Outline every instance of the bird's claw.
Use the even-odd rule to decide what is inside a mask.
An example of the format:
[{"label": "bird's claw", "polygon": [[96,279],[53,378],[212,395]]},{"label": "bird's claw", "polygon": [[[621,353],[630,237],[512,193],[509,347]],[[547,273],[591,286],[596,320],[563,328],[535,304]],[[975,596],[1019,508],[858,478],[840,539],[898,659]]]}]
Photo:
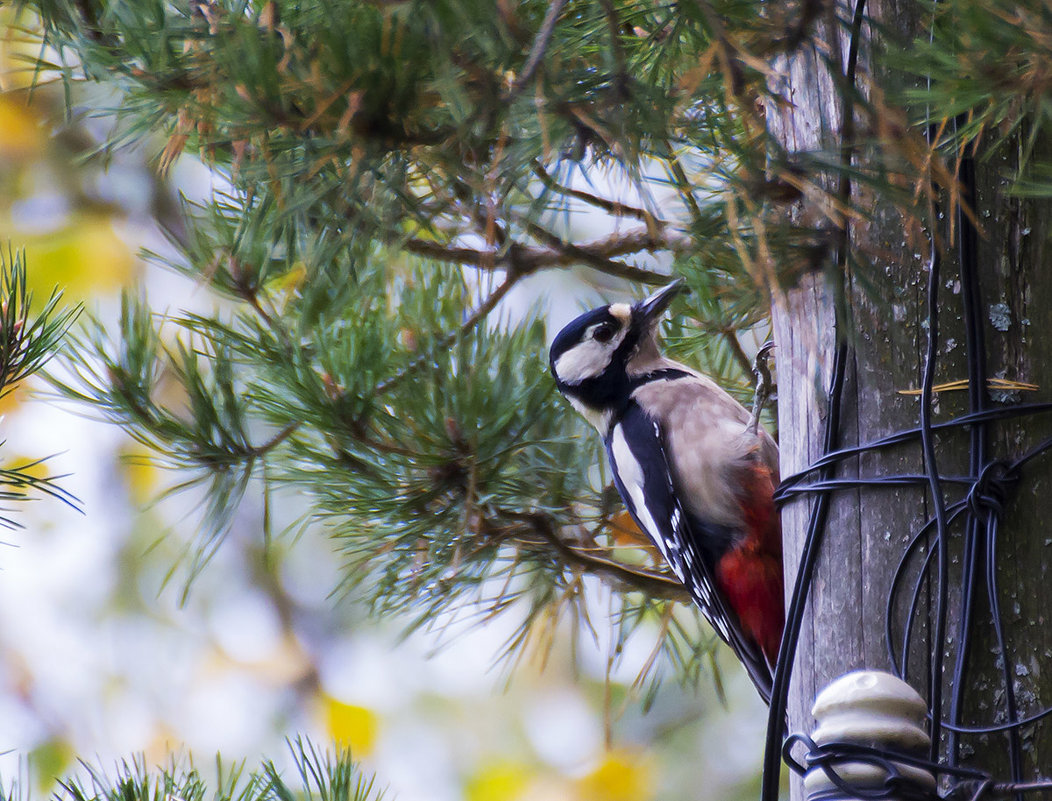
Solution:
[{"label": "bird's claw", "polygon": [[753,366],[753,373],[755,384],[754,400],[748,429],[753,435],[757,434],[761,415],[766,402],[770,396],[771,388],[771,374],[767,363],[769,356],[775,345],[774,340],[767,340],[759,349],[754,359]]}]

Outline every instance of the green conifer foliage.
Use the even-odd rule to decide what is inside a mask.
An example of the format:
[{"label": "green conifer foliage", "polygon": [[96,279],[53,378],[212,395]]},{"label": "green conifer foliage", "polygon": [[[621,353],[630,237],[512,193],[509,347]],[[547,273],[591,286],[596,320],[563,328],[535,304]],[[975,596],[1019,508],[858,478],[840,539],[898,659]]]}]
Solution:
[{"label": "green conifer foliage", "polygon": [[[104,150],[140,143],[153,149],[162,172],[184,153],[195,154],[230,183],[205,204],[185,204],[185,223],[171,233],[180,255],[170,263],[227,301],[211,316],[152,308],[135,293],[125,298],[119,328],[87,327],[68,360],[77,375],[63,389],[135,435],[186,480],[209,487],[208,524],[201,533],[198,566],[217,545],[245,491],[309,498],[309,518],[330,527],[347,579],[378,611],[403,611],[421,624],[473,600],[499,610],[518,598],[531,610],[519,641],[551,615],[580,614],[581,578],[597,575],[622,593],[625,632],[645,617],[661,619],[677,674],[690,679],[711,642],[667,610],[685,596],[647,551],[621,545],[612,525],[619,508],[603,474],[597,441],[557,398],[547,372],[543,323],[497,324],[494,309],[525,279],[585,268],[641,292],[669,279],[642,256],[661,253],[693,288],[669,336],[672,350],[748,398],[751,376],[739,334],[766,319],[769,304],[806,272],[823,271],[839,286],[830,255],[847,221],[864,217],[876,198],[899,214],[907,236],[931,221],[932,198],[955,187],[944,160],[1021,116],[1044,119],[1047,10],[1037,1],[1001,6],[981,0],[947,0],[929,9],[936,24],[918,39],[868,27],[861,87],[841,88],[855,113],[851,141],[829,152],[785,153],[768,131],[765,109],[776,100],[781,57],[807,39],[817,21],[847,27],[851,11],[839,4],[704,0],[660,4],[647,0],[188,0],[43,0],[27,4],[43,29],[42,74],[56,71],[74,93],[77,82],[100,82],[113,89],[115,125]],[[571,207],[591,209],[619,223],[613,232],[593,239],[560,224]],[[639,202],[572,182],[575,173],[621,170]],[[861,282],[879,280],[878,254],[859,251],[845,262]],[[1030,164],[1019,191],[1043,192],[1041,164]],[[175,407],[156,390],[163,376],[183,389]],[[1011,57],[986,70],[983,54],[994,46]],[[783,213],[801,197],[810,198],[807,216]],[[837,193],[841,177],[861,188],[848,198]],[[487,295],[473,293],[479,277],[493,280]]]}]

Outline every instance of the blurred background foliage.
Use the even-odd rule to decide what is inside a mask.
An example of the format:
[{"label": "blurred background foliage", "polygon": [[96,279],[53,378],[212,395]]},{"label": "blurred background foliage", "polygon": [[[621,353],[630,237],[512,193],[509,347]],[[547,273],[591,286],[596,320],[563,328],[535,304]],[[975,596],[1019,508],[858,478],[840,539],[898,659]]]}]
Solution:
[{"label": "blurred background foliage", "polygon": [[[718,797],[748,796],[754,788],[762,714],[735,666],[725,678],[717,667],[727,657],[622,511],[593,436],[556,395],[547,373],[546,342],[574,313],[602,299],[635,297],[682,274],[691,288],[667,329],[668,348],[749,401],[751,355],[765,335],[768,310],[804,274],[820,271],[837,284],[828,255],[847,220],[864,218],[875,197],[899,214],[905,238],[931,226],[935,195],[957,196],[950,164],[977,141],[1030,125],[1030,147],[1005,176],[1017,192],[1044,193],[1052,167],[1039,134],[1046,109],[1050,12],[1044,4],[951,0],[915,8],[926,33],[898,40],[887,30],[861,63],[851,151],[785,153],[767,130],[786,54],[807,40],[818,20],[849,28],[850,8],[818,2],[594,0],[329,0],[318,2],[37,0],[4,7],[0,108],[0,234],[13,243],[5,275],[35,290],[31,318],[50,322],[35,348],[52,353],[81,302],[88,309],[49,368],[50,406],[7,392],[4,464],[32,463],[37,487],[69,501],[17,510],[29,527],[1,582],[9,606],[32,599],[42,611],[2,635],[5,734],[45,785],[79,752],[143,750],[153,761],[174,744],[250,756],[292,729],[336,740],[373,765],[403,799],[688,798],[703,773]],[[847,269],[878,286],[880,252],[857,251]],[[863,189],[846,199],[836,189],[845,175]],[[786,215],[789,205],[806,196],[808,214]],[[42,304],[57,285],[66,306]]]}]

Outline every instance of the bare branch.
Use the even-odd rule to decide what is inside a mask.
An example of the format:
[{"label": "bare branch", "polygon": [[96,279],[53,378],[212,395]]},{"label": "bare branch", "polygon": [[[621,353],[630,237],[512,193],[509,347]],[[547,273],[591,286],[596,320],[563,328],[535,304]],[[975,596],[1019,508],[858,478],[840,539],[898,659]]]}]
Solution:
[{"label": "bare branch", "polygon": [[683,247],[685,242],[673,240],[663,234],[656,236],[647,229],[621,234],[614,234],[604,239],[579,245],[567,242],[538,224],[528,220],[522,220],[529,233],[552,249],[547,251],[527,250],[521,257],[526,268],[532,270],[550,266],[564,266],[578,262],[586,264],[601,272],[648,285],[664,285],[672,281],[672,276],[614,260],[614,257],[640,252]]},{"label": "bare branch", "polygon": [[599,4],[603,9],[607,22],[611,50],[616,66],[616,78],[620,92],[627,96],[629,92],[629,88],[631,79],[628,71],[626,54],[620,37],[621,21],[618,16],[612,0],[599,0]]},{"label": "bare branch", "polygon": [[548,173],[540,163],[535,161],[533,165],[533,171],[549,189],[563,195],[573,197],[608,212],[612,215],[623,217],[632,217],[646,223],[648,228],[655,229],[663,227],[665,222],[656,218],[647,210],[599,197],[590,193],[564,186]]},{"label": "bare branch", "polygon": [[504,512],[505,516],[528,526],[530,532],[538,535],[548,544],[554,547],[564,558],[591,573],[613,579],[645,593],[651,597],[684,602],[689,601],[687,590],[676,580],[663,574],[645,570],[596,555],[589,550],[573,546],[559,536],[550,517],[539,513],[516,513]]},{"label": "bare branch", "polygon": [[753,368],[753,364],[749,359],[743,348],[735,330],[729,327],[720,329],[721,335],[727,343],[735,360],[746,375],[751,375]]},{"label": "bare branch", "polygon": [[265,455],[279,445],[296,431],[301,426],[302,422],[298,420],[288,424],[278,432],[269,440],[258,446],[251,448],[251,456],[258,457]]},{"label": "bare branch", "polygon": [[469,265],[484,266],[493,264],[497,256],[494,252],[461,247],[449,247],[433,241],[417,239],[411,239],[402,244],[403,248],[413,253],[440,261]]},{"label": "bare branch", "polygon": [[568,266],[577,263],[585,264],[603,273],[648,285],[665,285],[673,278],[669,275],[617,261],[614,257],[647,251],[684,249],[688,243],[685,238],[645,229],[611,235],[603,239],[581,244],[567,242],[535,222],[523,218],[520,220],[531,234],[547,246],[540,248],[512,243],[505,252],[448,246],[427,240],[411,239],[404,244],[405,249],[416,254],[441,261],[475,266],[481,269],[507,268],[510,273],[520,277],[544,268]]},{"label": "bare branch", "polygon": [[668,166],[675,180],[675,184],[683,201],[687,206],[692,218],[696,223],[701,221],[702,217],[700,208],[693,194],[693,185],[689,180],[678,158],[677,158],[670,142],[664,142],[667,150]]}]

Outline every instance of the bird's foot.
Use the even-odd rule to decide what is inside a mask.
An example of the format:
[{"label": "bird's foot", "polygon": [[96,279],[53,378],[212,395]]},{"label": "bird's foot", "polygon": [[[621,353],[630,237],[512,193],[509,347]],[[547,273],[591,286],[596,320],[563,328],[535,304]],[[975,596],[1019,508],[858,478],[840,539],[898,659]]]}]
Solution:
[{"label": "bird's foot", "polygon": [[753,435],[757,433],[762,412],[765,405],[770,396],[772,387],[771,374],[767,363],[769,356],[776,344],[772,340],[767,340],[758,351],[753,362],[753,374],[755,382],[755,391],[751,417],[747,428]]}]

